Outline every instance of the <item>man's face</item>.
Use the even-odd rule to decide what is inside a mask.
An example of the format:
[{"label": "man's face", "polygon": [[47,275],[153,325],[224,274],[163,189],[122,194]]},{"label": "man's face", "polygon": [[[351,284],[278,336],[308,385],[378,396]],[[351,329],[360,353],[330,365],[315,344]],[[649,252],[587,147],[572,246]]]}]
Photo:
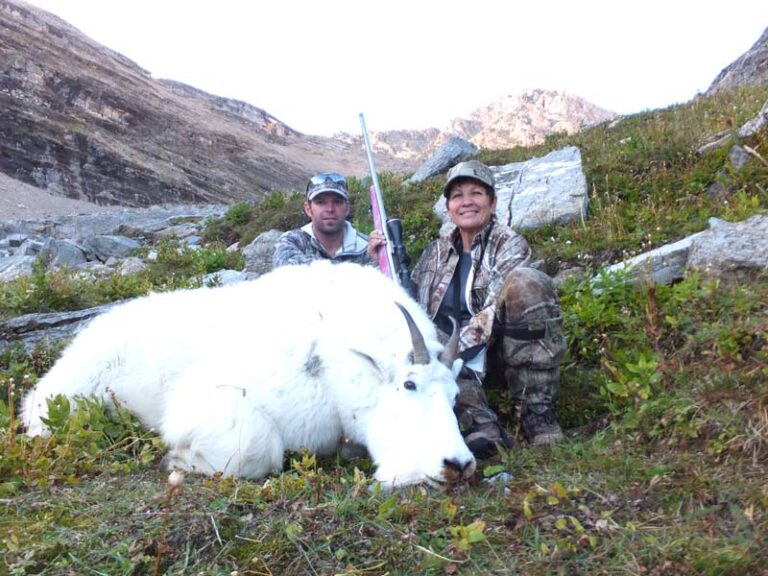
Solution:
[{"label": "man's face", "polygon": [[343,230],[346,218],[349,213],[349,203],[341,195],[331,192],[323,192],[314,198],[312,201],[304,203],[305,212],[310,218],[313,224],[315,231],[324,234],[336,234]]}]

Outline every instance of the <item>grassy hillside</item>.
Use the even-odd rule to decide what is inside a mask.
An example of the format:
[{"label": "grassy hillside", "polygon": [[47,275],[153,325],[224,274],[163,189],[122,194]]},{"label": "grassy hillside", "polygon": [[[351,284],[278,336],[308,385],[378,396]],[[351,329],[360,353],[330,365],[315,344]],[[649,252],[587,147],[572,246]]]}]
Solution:
[{"label": "grassy hillside", "polygon": [[[4,551],[0,574],[503,574],[768,575],[768,275],[762,274],[737,285],[694,275],[673,286],[637,288],[609,278],[598,296],[576,275],[560,289],[569,344],[558,408],[569,439],[552,448],[529,448],[524,443],[482,466],[476,482],[439,491],[415,487],[385,494],[372,485],[370,461],[317,460],[305,454],[288,455],[284,474],[257,481],[188,476],[180,486],[171,485],[157,466],[164,450],[160,441],[124,412],[109,418],[98,404],[88,403],[71,418],[63,401],[52,412],[53,437],[29,441],[18,434],[15,410],[19,395],[49,368],[57,350],[16,351],[0,357],[0,538]],[[751,161],[738,172],[730,166],[727,145],[700,157],[695,150],[714,133],[732,133],[754,116],[768,97],[768,85],[636,115],[571,136],[554,136],[540,147],[483,153],[482,160],[494,164],[525,160],[569,144],[580,147],[590,190],[590,216],[586,221],[525,234],[550,272],[579,266],[591,275],[603,265],[705,229],[710,216],[734,221],[768,211],[768,133],[748,142]],[[39,272],[34,280],[0,288],[0,315],[8,317],[35,306],[77,306],[74,296],[104,300],[139,293],[154,286],[179,287],[222,260],[216,242],[247,241],[264,229],[293,227],[302,221],[299,197],[274,194],[257,207],[237,206],[208,229],[209,250],[205,264],[172,250],[151,276],[104,287],[74,285],[73,279]],[[439,178],[402,190],[399,176],[381,174],[389,214],[404,216],[408,250],[415,259],[440,226],[430,210],[442,186]],[[370,230],[364,183],[352,182],[356,225]],[[491,393],[506,424],[505,390]]]}]

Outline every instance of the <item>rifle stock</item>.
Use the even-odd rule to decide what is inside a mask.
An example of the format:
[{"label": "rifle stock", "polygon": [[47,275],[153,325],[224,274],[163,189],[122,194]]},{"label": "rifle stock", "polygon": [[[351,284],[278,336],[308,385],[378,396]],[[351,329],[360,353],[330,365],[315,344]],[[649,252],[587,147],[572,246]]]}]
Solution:
[{"label": "rifle stock", "polygon": [[374,223],[375,228],[382,232],[386,241],[385,245],[379,247],[378,257],[379,267],[382,273],[396,281],[394,259],[390,250],[391,242],[390,233],[386,224],[387,220],[384,204],[373,155],[369,140],[363,113],[359,114],[364,142],[370,168],[372,180],[373,184],[370,189],[371,204]]}]

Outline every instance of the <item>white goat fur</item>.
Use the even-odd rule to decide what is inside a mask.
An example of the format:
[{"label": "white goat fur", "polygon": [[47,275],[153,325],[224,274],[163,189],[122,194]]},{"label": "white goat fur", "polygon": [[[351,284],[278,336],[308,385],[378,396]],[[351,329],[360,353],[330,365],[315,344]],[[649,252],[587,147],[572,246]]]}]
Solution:
[{"label": "white goat fur", "polygon": [[[334,453],[342,438],[365,445],[377,466],[375,478],[387,487],[431,480],[444,481],[444,464],[451,463],[466,474],[475,463],[460,434],[452,408],[458,389],[450,370],[436,359],[442,349],[431,321],[413,300],[376,270],[352,264],[333,265],[321,260],[311,265],[282,267],[256,280],[227,286],[154,294],[123,304],[94,319],[74,340],[53,367],[23,401],[23,416],[29,436],[47,433],[41,420],[47,413],[46,399],[61,393],[69,397],[94,396],[111,404],[113,398],[136,415],[145,426],[158,430],[169,447],[166,466],[210,474],[217,472],[246,477],[259,477],[282,468],[284,451],[305,448],[320,455]],[[432,360],[427,365],[413,365],[408,358],[413,348],[407,324],[395,301],[407,308],[423,335]]]}]

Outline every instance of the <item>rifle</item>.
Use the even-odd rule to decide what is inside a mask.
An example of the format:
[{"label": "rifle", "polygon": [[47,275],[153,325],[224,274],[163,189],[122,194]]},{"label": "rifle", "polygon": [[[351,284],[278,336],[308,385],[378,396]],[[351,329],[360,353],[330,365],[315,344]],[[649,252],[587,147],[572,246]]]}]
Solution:
[{"label": "rifle", "polygon": [[403,233],[402,218],[387,218],[371,146],[369,140],[363,113],[359,113],[359,117],[373,184],[370,189],[371,206],[375,228],[383,233],[387,244],[379,247],[378,261],[381,272],[401,285],[411,296],[415,297],[415,286],[411,280],[408,268],[410,261],[403,243]]}]

